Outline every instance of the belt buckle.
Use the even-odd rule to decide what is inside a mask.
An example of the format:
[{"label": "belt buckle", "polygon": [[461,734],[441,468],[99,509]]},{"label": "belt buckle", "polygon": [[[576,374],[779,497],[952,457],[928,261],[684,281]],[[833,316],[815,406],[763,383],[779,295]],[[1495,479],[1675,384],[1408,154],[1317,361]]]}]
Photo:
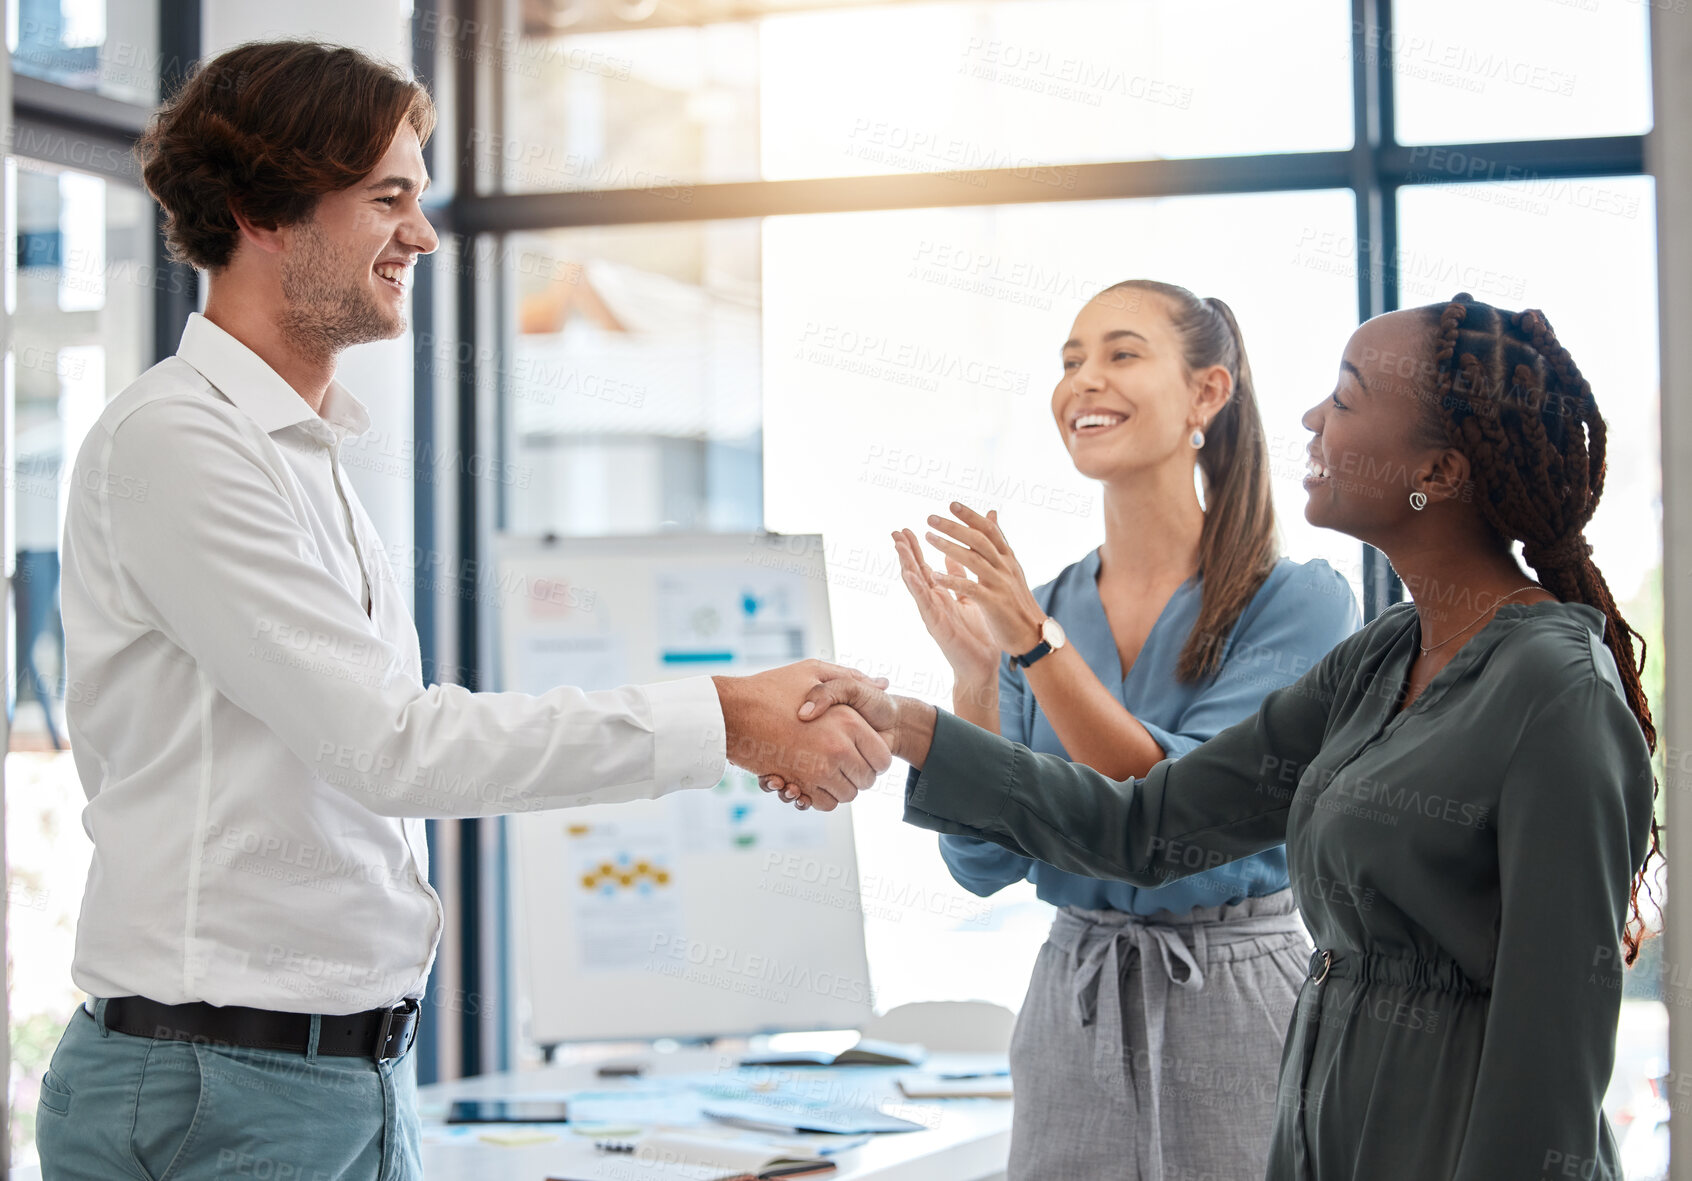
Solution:
[{"label": "belt buckle", "polygon": [[[1320,984],[1327,976],[1331,967],[1333,956],[1332,950],[1326,949],[1316,949],[1312,954],[1309,974],[1313,984]],[[1319,975],[1316,967],[1319,960],[1321,965]]]},{"label": "belt buckle", "polygon": [[[379,1062],[389,1058],[399,1058],[409,1051],[415,1040],[421,1021],[417,1019],[420,1008],[416,998],[407,998],[402,1005],[385,1011],[380,1024],[373,1049],[373,1057]],[[387,1053],[389,1038],[396,1015],[412,1018],[402,1047],[391,1055]]]}]

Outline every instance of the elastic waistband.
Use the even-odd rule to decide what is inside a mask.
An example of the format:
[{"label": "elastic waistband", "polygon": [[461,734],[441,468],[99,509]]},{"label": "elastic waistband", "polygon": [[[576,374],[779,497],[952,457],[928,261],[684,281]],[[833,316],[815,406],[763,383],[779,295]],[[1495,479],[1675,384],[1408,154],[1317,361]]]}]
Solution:
[{"label": "elastic waistband", "polygon": [[1141,931],[1165,933],[1183,937],[1190,943],[1195,933],[1202,931],[1204,941],[1211,946],[1222,946],[1268,936],[1304,933],[1303,923],[1296,910],[1184,922],[1156,920],[1126,912],[1094,911],[1063,908],[1055,916],[1049,939],[1060,948],[1073,951],[1090,935],[1109,939],[1122,935],[1133,935]]},{"label": "elastic waistband", "polygon": [[1382,984],[1468,996],[1490,996],[1490,988],[1477,985],[1464,974],[1455,961],[1318,947],[1311,955],[1309,978],[1314,984],[1337,978],[1365,984]]}]

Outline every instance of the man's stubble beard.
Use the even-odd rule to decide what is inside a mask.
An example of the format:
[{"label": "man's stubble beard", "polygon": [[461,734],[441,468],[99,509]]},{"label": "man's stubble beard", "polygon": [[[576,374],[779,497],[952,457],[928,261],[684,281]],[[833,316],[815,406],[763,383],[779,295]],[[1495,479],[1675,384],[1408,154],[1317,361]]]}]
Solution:
[{"label": "man's stubble beard", "polygon": [[403,315],[387,313],[378,303],[368,284],[342,279],[341,260],[328,237],[312,221],[300,225],[294,248],[281,268],[281,287],[286,306],[278,326],[286,337],[305,354],[330,359],[352,345],[395,338],[406,329]]}]

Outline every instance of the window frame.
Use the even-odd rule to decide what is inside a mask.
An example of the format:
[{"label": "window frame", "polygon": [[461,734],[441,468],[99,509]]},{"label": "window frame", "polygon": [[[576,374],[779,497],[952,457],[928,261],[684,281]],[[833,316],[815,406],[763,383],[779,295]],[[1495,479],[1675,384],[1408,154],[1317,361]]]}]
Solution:
[{"label": "window frame", "polygon": [[[1354,194],[1358,323],[1399,308],[1397,195],[1403,187],[1470,179],[1435,177],[1424,163],[1436,151],[1486,159],[1490,173],[1518,181],[1646,175],[1645,134],[1405,146],[1394,138],[1393,0],[1350,0],[1353,146],[1344,150],[1065,165],[1075,187],[1056,191],[1016,169],[980,170],[943,178],[914,174],[695,184],[686,203],[642,189],[510,193],[498,191],[501,172],[469,150],[452,159],[451,195],[432,208],[439,229],[472,246],[482,236],[570,228],[721,220],[800,214],[1345,188]],[[440,650],[456,653],[463,683],[475,685],[488,665],[478,658],[490,642],[478,605],[474,573],[489,556],[490,527],[502,521],[499,487],[462,477],[443,501],[419,488],[415,539],[424,552],[444,552],[459,572],[456,603],[446,619],[421,595],[416,606],[426,667],[436,667]],[[451,120],[455,142],[466,142],[466,131],[502,132],[505,97],[484,30],[507,30],[518,12],[511,0],[418,0],[413,17],[415,68],[432,83],[438,65],[455,98]],[[455,872],[459,903],[454,964],[465,996],[491,995],[503,1015],[512,995],[499,965],[511,962],[499,903],[505,883],[503,824],[457,821]],[[500,445],[496,407],[489,408],[474,365],[461,365],[441,383],[420,350],[417,377],[417,437],[438,447],[433,430],[450,422],[457,453],[471,456]],[[475,358],[499,349],[498,285],[464,264],[438,284],[431,278],[437,259],[418,268],[417,323],[452,325],[452,337]],[[468,1073],[509,1068],[511,1032],[506,1020],[461,1013],[456,1059]],[[1362,544],[1363,612],[1367,621],[1403,598],[1403,586],[1380,551]],[[459,257],[498,257],[499,251],[464,250]],[[479,191],[479,176],[493,176],[494,191]]]}]

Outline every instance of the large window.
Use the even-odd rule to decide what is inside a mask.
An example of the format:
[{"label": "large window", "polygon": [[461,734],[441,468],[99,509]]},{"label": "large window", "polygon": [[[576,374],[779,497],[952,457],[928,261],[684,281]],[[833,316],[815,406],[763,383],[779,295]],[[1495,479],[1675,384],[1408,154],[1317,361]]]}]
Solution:
[{"label": "large window", "polygon": [[151,105],[158,94],[161,68],[166,66],[160,50],[159,0],[14,0],[6,6],[9,20],[7,38],[15,73],[137,104]]},{"label": "large window", "polygon": [[[1125,4],[1115,0],[1007,0],[991,3],[830,4],[768,5],[788,12],[750,23],[625,21],[582,4],[545,0],[525,8],[524,34],[510,58],[511,100],[506,129],[491,138],[481,180],[499,176],[509,191],[607,189],[900,172],[935,172],[1257,152],[1346,148],[1351,141],[1349,46],[1346,0],[1294,0],[1276,5],[1227,5],[1227,37],[1214,38],[1214,4]],[[1276,47],[1276,78],[1267,87],[1258,64],[1264,44]]]},{"label": "large window", "polygon": [[[1104,528],[1098,486],[1075,473],[1050,414],[1061,345],[1084,300],[1117,280],[1138,276],[1168,279],[1229,301],[1241,321],[1270,438],[1277,511],[1288,551],[1302,558],[1321,556],[1360,580],[1356,543],[1309,527],[1302,517],[1305,433],[1297,419],[1331,387],[1340,350],[1355,321],[1355,283],[1343,268],[1326,267],[1309,244],[1346,238],[1355,213],[1349,192],[1327,191],[769,218],[764,232],[765,521],[773,531],[823,533],[835,580],[831,590],[839,659],[888,677],[901,692],[946,702],[950,673],[902,585],[888,534],[895,527],[914,528],[954,499],[997,512],[1032,582],[1044,582],[1099,543]],[[1017,1008],[1051,912],[1025,884],[981,901],[952,883],[930,833],[901,824],[902,779],[854,805],[860,865],[868,881],[902,881],[948,904],[927,909],[866,908],[866,927],[878,1004],[979,996]],[[1298,307],[1297,331],[1288,331],[1283,308]]]},{"label": "large window", "polygon": [[9,1042],[8,1104],[11,1163],[25,1168],[35,1160],[33,1133],[40,1078],[67,1019],[83,998],[70,979],[74,935],[91,853],[80,819],[85,797],[69,747],[65,707],[100,691],[67,675],[59,603],[59,546],[69,475],[82,439],[109,399],[169,349],[197,292],[191,271],[160,262],[154,206],[140,189],[128,149],[162,88],[193,59],[199,6],[183,0],[18,0],[7,5],[7,41],[14,80],[5,165],[4,298],[9,320],[3,373],[6,569],[9,576],[6,713],[10,725],[4,772]]},{"label": "large window", "polygon": [[573,230],[511,236],[505,256],[514,310],[501,373],[505,456],[505,528],[520,535],[598,535],[678,529],[722,531],[757,529],[761,520],[759,232],[755,220]]},{"label": "large window", "polygon": [[[460,422],[495,388],[502,455],[534,473],[526,490],[501,489],[504,526],[517,533],[646,530],[746,521],[748,448],[761,450],[762,524],[776,531],[822,531],[830,556],[837,651],[921,696],[946,701],[947,669],[906,600],[886,538],[954,497],[999,510],[1030,577],[1044,581],[1101,538],[1096,491],[1070,469],[1049,420],[1058,345],[1084,298],[1118,278],[1156,276],[1229,300],[1242,322],[1268,429],[1284,550],[1295,558],[1324,557],[1351,578],[1371,616],[1403,593],[1379,554],[1302,521],[1303,410],[1329,390],[1344,340],[1359,319],[1466,291],[1503,307],[1543,306],[1590,375],[1611,425],[1611,486],[1593,533],[1617,594],[1650,629],[1658,575],[1652,202],[1640,135],[1649,128],[1645,5],[1622,0],[1397,3],[1383,26],[1373,5],[986,0],[952,3],[751,2],[721,24],[717,5],[669,0],[629,6],[536,0],[499,69],[481,69],[480,109],[468,111],[455,215],[513,255],[544,257],[506,301],[497,333],[516,344],[502,381],[460,382]],[[877,1002],[978,995],[1017,1004],[1046,916],[1026,887],[981,903],[868,923]],[[898,823],[899,783],[888,781],[855,811],[862,867],[952,891],[929,836]],[[1622,1120],[1661,1036],[1661,1006],[1630,1000],[1613,1106]]]},{"label": "large window", "polygon": [[67,678],[59,609],[59,545],[69,474],[83,437],[108,400],[152,362],[154,221],[151,203],[139,190],[87,174],[7,157],[7,190],[11,197],[5,297],[12,318],[11,347],[6,355],[8,535],[13,539],[11,598],[10,741],[5,764],[8,936],[13,964],[10,995],[12,1138],[17,1164],[33,1158],[33,1123],[40,1077],[69,1015],[83,998],[70,977],[73,938],[91,852],[79,818],[85,800],[65,729],[65,703],[97,694],[98,687]]}]

